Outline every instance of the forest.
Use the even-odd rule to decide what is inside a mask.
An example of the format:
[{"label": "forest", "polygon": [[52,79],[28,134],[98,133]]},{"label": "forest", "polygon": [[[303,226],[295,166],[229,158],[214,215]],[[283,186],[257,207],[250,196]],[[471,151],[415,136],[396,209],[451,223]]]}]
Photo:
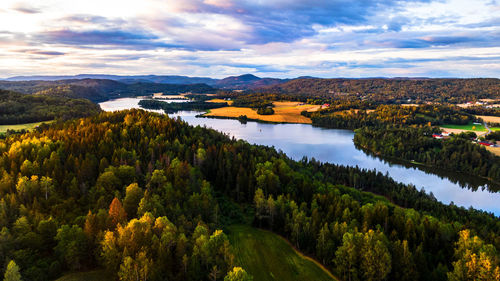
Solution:
[{"label": "forest", "polygon": [[328,98],[332,99],[346,97],[355,97],[367,100],[386,103],[405,103],[409,100],[418,103],[428,102],[451,103],[463,103],[471,101],[475,101],[485,98],[500,98],[500,79],[491,78],[473,79],[433,79],[421,78],[409,79],[401,78],[385,79],[381,78],[363,79],[337,79],[301,78],[295,79],[276,85],[256,89],[255,92],[296,96],[322,98]]},{"label": "forest", "polygon": [[388,125],[428,125],[430,126],[448,124],[467,124],[476,120],[473,115],[463,112],[460,108],[446,105],[429,105],[413,106],[391,105],[378,105],[373,110],[365,109],[368,107],[354,108],[350,106],[359,104],[347,102],[331,106],[325,109],[315,112],[305,112],[304,115],[311,118],[315,125],[334,128],[339,128],[356,129],[362,126],[373,126],[384,127]]},{"label": "forest", "polygon": [[101,113],[91,117],[59,123],[24,134],[14,135],[0,141],[0,261],[3,276],[18,276],[26,280],[48,280],[56,278],[65,272],[104,268],[118,280],[250,280],[244,268],[234,262],[234,251],[224,230],[229,226],[251,220],[254,226],[270,230],[285,237],[299,250],[317,259],[342,280],[500,280],[500,222],[493,214],[440,203],[432,196],[374,171],[317,162],[313,159],[291,160],[273,148],[253,145],[241,140],[236,140],[210,129],[190,126],[181,120],[141,110],[131,110],[112,113]]},{"label": "forest", "polygon": [[60,120],[68,120],[74,118],[90,116],[102,111],[99,106],[85,99],[74,99],[61,97],[41,96],[22,94],[4,90],[0,90],[0,125],[7,125],[29,123],[59,119]]},{"label": "forest", "polygon": [[386,128],[364,127],[356,130],[354,139],[354,143],[361,148],[371,152],[379,153],[387,157],[391,157],[398,158],[431,166],[452,171],[456,171],[476,176],[484,177],[496,182],[500,182],[500,158],[489,152],[483,147],[470,141],[475,137],[470,134],[464,133],[452,135],[450,138],[441,140],[432,138],[433,129],[426,127],[396,127]]},{"label": "forest", "polygon": [[88,99],[94,102],[99,102],[114,98],[149,95],[153,93],[162,92],[166,94],[193,93],[215,93],[217,90],[205,84],[189,84],[185,85],[142,82],[125,83],[112,80],[102,79],[70,79],[68,80],[44,81],[0,81],[0,89],[10,90],[26,94],[43,95],[74,98],[83,98]]},{"label": "forest", "polygon": [[151,99],[146,100],[141,100],[139,103],[139,107],[147,109],[164,110],[165,113],[175,113],[179,111],[185,110],[189,111],[196,110],[205,110],[227,106],[226,102],[209,103],[204,101],[180,102],[167,102]]},{"label": "forest", "polygon": [[489,152],[483,147],[470,141],[477,135],[463,134],[454,135],[448,139],[439,140],[432,137],[433,134],[438,134],[442,131],[435,126],[446,124],[466,124],[475,121],[475,117],[457,107],[441,105],[402,106],[400,105],[379,105],[373,110],[358,110],[354,109],[335,111],[335,107],[312,113],[305,112],[304,114],[312,119],[313,125],[330,128],[355,129],[354,143],[364,150],[375,154],[424,164],[431,167],[435,167],[451,171],[457,171],[486,178],[498,182],[500,181],[500,158]]}]

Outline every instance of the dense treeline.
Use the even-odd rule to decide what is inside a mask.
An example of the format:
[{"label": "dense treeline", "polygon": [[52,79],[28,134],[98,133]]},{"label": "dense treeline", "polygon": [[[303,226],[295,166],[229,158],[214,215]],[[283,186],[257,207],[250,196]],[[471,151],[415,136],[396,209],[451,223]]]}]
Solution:
[{"label": "dense treeline", "polygon": [[461,103],[486,98],[500,98],[500,80],[492,78],[488,79],[383,79],[330,79],[306,78],[304,79],[296,79],[280,84],[268,87],[258,89],[257,91],[277,94],[278,93],[290,95],[310,97],[336,97],[351,96],[363,98],[372,101],[398,103],[406,103],[408,99],[414,102],[420,103],[427,101],[445,103]]},{"label": "dense treeline", "polygon": [[488,178],[498,182],[500,181],[500,158],[489,152],[483,147],[471,142],[471,136],[465,133],[454,135],[447,139],[435,139],[431,137],[433,130],[428,127],[423,127],[419,128],[409,127],[405,128],[401,127],[378,128],[372,127],[364,127],[357,130],[354,139],[354,143],[362,148],[372,152],[379,153],[385,156],[423,163],[427,165],[453,171],[455,171]]},{"label": "dense treeline", "polygon": [[496,116],[500,116],[500,108],[487,108],[483,106],[469,106],[471,107],[467,107],[463,108],[463,111],[468,113],[477,115]]},{"label": "dense treeline", "polygon": [[110,99],[131,96],[140,96],[160,92],[167,94],[192,93],[205,94],[216,93],[217,90],[205,84],[192,84],[186,85],[139,82],[133,83],[124,83],[112,80],[102,79],[71,79],[69,80],[45,81],[0,81],[0,89],[6,89],[28,94],[45,95],[61,97],[80,98],[85,98],[95,102],[104,101]]},{"label": "dense treeline", "polygon": [[273,115],[275,113],[273,109],[274,108],[268,107],[264,107],[266,108],[258,108],[257,110],[257,114],[262,115]]},{"label": "dense treeline", "polygon": [[223,107],[229,105],[225,102],[220,103],[199,101],[187,102],[170,102],[172,103],[150,99],[147,100],[142,100],[139,102],[139,106],[146,109],[164,110],[166,114],[167,113],[175,113],[184,110],[188,111],[193,110],[206,110],[210,109]]},{"label": "dense treeline", "polygon": [[[296,162],[268,147],[251,145],[243,141],[237,141],[215,131],[199,127],[194,128],[181,121],[138,110],[102,114],[94,117],[54,125],[44,130],[10,137],[0,142],[0,264],[6,266],[6,274],[15,275],[19,269],[24,280],[45,280],[56,277],[66,270],[81,270],[101,265],[122,280],[222,280],[226,274],[232,276],[242,273],[235,262],[230,243],[221,228],[226,224],[243,220],[249,206],[254,206],[256,224],[286,236],[299,249],[314,256],[345,280],[446,280],[471,280],[480,275],[490,281],[499,279],[500,222],[497,217],[480,211],[445,205],[411,186],[401,185],[380,173],[306,160]],[[380,197],[364,191],[371,191],[385,196]]]},{"label": "dense treeline", "polygon": [[[365,110],[366,106],[361,109],[346,109],[341,105],[335,105],[326,109],[315,112],[304,112],[303,114],[311,118],[314,125],[333,128],[357,129],[363,126],[373,126],[384,127],[388,125],[432,125],[455,124],[467,124],[475,120],[474,116],[460,111],[457,107],[441,105],[401,106],[403,105],[379,105],[373,110]],[[352,105],[349,102],[347,106]]]},{"label": "dense treeline", "polygon": [[273,106],[272,101],[278,100],[276,95],[266,95],[260,94],[246,95],[234,94],[232,95],[222,95],[225,97],[230,97],[234,98],[232,106],[239,107],[259,108],[271,107]]},{"label": "dense treeline", "polygon": [[310,117],[314,125],[331,128],[356,129],[354,143],[363,149],[378,155],[423,163],[429,166],[436,167],[451,171],[456,171],[500,181],[500,158],[487,151],[485,148],[471,142],[475,135],[463,134],[446,139],[433,139],[432,134],[438,134],[442,131],[433,125],[452,124],[467,124],[475,120],[475,116],[462,112],[458,107],[438,105],[406,106],[396,105],[380,105],[374,111],[353,109],[349,110],[335,111],[331,108],[313,113],[304,112],[305,115]]},{"label": "dense treeline", "polygon": [[500,141],[500,131],[495,131],[491,132],[485,136],[486,141],[487,140],[496,141]]},{"label": "dense treeline", "polygon": [[39,96],[27,95],[9,91],[0,90],[0,125],[29,123],[59,119],[66,120],[79,117],[84,117],[96,114],[101,110],[99,106],[87,100],[81,99],[74,99],[58,97]]}]

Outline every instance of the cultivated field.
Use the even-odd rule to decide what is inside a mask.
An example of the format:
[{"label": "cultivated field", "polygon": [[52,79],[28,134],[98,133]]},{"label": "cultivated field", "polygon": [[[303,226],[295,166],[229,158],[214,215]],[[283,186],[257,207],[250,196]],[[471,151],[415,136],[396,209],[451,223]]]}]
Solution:
[{"label": "cultivated field", "polygon": [[498,156],[500,156],[500,147],[491,147],[485,146],[486,149],[492,153]]},{"label": "cultivated field", "polygon": [[483,119],[485,122],[492,123],[500,123],[500,117],[492,116],[487,116],[477,115],[476,117]]},{"label": "cultivated field", "polygon": [[26,130],[30,130],[38,126],[43,123],[51,123],[55,121],[45,121],[43,122],[30,123],[11,125],[0,125],[0,133],[4,133],[5,132],[9,129],[14,130],[20,130],[24,129]]},{"label": "cultivated field", "polygon": [[276,234],[247,226],[239,225],[229,227],[228,235],[236,257],[236,263],[241,266],[257,280],[262,281],[285,280],[313,280],[318,281],[325,280],[336,280],[331,274],[314,261],[298,252],[291,247],[288,242]]},{"label": "cultivated field", "polygon": [[213,99],[205,101],[208,102],[217,103],[221,103],[225,102],[229,105],[232,105],[233,101],[231,100],[228,101],[223,99]]},{"label": "cultivated field", "polygon": [[272,109],[276,112],[272,115],[261,115],[257,114],[256,110],[250,108],[232,107],[224,107],[210,110],[205,116],[231,117],[236,118],[242,115],[246,115],[250,119],[256,119],[269,122],[300,123],[305,123],[309,124],[313,122],[308,118],[301,115],[301,111],[315,111],[319,109],[320,105],[310,105],[306,104],[302,105],[298,102],[272,102],[276,106]]}]

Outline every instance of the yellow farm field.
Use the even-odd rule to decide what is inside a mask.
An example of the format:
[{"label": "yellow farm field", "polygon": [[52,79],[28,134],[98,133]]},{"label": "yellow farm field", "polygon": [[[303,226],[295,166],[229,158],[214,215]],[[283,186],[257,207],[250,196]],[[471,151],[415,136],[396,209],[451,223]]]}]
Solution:
[{"label": "yellow farm field", "polygon": [[482,119],[486,122],[491,123],[500,123],[500,117],[494,116],[488,116],[477,115],[475,116]]},{"label": "yellow farm field", "polygon": [[444,132],[450,133],[459,134],[463,132],[469,132],[469,130],[457,129],[448,128],[440,127],[440,129]]},{"label": "yellow farm field", "polygon": [[492,153],[498,156],[500,156],[500,147],[490,147],[486,146],[485,148]]},{"label": "yellow farm field", "polygon": [[223,99],[210,99],[212,100],[208,100],[205,102],[217,103],[221,103],[225,102],[229,104],[227,105],[232,105],[233,101],[231,100],[228,101]]},{"label": "yellow farm field", "polygon": [[260,115],[254,110],[249,108],[233,107],[226,107],[209,110],[211,111],[204,116],[232,117],[236,118],[242,115],[246,115],[250,119],[256,119],[269,122],[301,123],[310,124],[312,121],[308,118],[301,115],[301,111],[315,111],[319,109],[320,105],[314,105],[302,104],[298,102],[274,102],[275,107],[273,108],[275,112],[273,115]]}]

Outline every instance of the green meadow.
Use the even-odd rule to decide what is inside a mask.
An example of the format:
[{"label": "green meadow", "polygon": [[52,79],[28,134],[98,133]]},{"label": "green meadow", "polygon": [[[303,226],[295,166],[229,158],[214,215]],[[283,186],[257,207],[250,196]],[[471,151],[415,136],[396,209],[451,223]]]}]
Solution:
[{"label": "green meadow", "polygon": [[487,131],[483,124],[476,125],[472,123],[468,123],[470,124],[462,125],[458,125],[450,124],[442,125],[441,127],[445,128],[454,129],[468,130],[475,131]]},{"label": "green meadow", "polygon": [[237,265],[241,266],[257,280],[261,281],[284,280],[313,280],[317,281],[328,280],[336,280],[326,269],[322,268],[318,263],[296,251],[285,239],[271,232],[258,229],[249,226],[239,225],[228,227],[227,233],[233,247]]},{"label": "green meadow", "polygon": [[26,130],[30,130],[42,124],[43,123],[51,123],[55,121],[42,121],[44,122],[27,123],[23,124],[7,125],[0,125],[0,133],[3,133],[10,129],[11,130],[16,130],[16,131],[25,129]]}]

